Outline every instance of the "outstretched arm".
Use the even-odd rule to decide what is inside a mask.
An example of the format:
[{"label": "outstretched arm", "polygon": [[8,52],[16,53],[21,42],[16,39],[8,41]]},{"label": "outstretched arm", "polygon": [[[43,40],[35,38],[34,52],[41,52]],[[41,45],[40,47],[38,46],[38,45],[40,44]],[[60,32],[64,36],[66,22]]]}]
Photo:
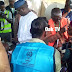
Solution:
[{"label": "outstretched arm", "polygon": [[43,39],[46,40],[51,43],[57,40],[58,39],[60,39],[65,31],[66,31],[65,26],[62,28],[61,29],[61,30],[55,34],[53,35],[52,36],[51,31],[48,31],[46,37]]}]

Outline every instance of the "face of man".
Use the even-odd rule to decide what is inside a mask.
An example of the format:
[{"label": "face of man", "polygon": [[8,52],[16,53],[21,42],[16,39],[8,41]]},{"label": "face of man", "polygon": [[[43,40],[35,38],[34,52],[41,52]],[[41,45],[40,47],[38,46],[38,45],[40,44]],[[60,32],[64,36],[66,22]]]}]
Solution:
[{"label": "face of man", "polygon": [[53,16],[52,18],[55,23],[58,24],[60,22],[61,18],[60,16]]},{"label": "face of man", "polygon": [[55,12],[57,11],[53,12],[52,11],[51,17],[56,24],[59,23],[62,17],[62,13],[59,9],[59,11]]},{"label": "face of man", "polygon": [[4,11],[5,10],[5,6],[3,5],[0,6],[1,11]]},{"label": "face of man", "polygon": [[15,0],[9,0],[9,2],[10,6],[14,6]]},{"label": "face of man", "polygon": [[26,8],[20,7],[21,8],[17,8],[18,13],[22,16],[24,16],[26,13]]}]

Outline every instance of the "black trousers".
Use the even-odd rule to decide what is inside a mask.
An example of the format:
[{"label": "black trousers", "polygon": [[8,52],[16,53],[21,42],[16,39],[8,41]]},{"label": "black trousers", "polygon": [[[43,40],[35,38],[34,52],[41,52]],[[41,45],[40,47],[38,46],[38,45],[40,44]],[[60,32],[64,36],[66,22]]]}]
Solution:
[{"label": "black trousers", "polygon": [[12,33],[10,32],[8,33],[0,33],[1,40],[3,40],[7,42],[11,42],[12,37]]}]

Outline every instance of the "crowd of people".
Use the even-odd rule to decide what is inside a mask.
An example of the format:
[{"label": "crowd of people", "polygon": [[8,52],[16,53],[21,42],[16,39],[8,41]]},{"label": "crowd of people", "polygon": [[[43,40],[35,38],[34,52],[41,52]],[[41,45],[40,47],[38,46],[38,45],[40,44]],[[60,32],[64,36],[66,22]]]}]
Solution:
[{"label": "crowd of people", "polygon": [[[9,0],[9,4],[6,8],[5,5],[6,4],[2,1],[0,1],[0,38],[1,36],[0,43],[0,72],[72,72],[72,4],[71,0],[66,0],[65,8],[63,9],[57,8],[53,8],[51,12],[51,19],[49,20],[46,19],[46,17],[38,17],[35,11],[29,9],[28,6],[27,2],[24,0],[19,0],[17,1],[13,0]],[[51,30],[45,31],[45,30],[46,27],[50,29]]]}]

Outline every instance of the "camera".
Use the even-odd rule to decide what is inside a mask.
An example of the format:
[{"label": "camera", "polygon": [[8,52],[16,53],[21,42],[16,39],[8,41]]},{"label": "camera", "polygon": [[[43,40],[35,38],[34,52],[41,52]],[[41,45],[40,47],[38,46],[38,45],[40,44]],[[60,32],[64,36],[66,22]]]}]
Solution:
[{"label": "camera", "polygon": [[71,48],[71,44],[72,46],[71,42],[67,42],[64,44],[62,44],[62,50],[66,49]]}]

